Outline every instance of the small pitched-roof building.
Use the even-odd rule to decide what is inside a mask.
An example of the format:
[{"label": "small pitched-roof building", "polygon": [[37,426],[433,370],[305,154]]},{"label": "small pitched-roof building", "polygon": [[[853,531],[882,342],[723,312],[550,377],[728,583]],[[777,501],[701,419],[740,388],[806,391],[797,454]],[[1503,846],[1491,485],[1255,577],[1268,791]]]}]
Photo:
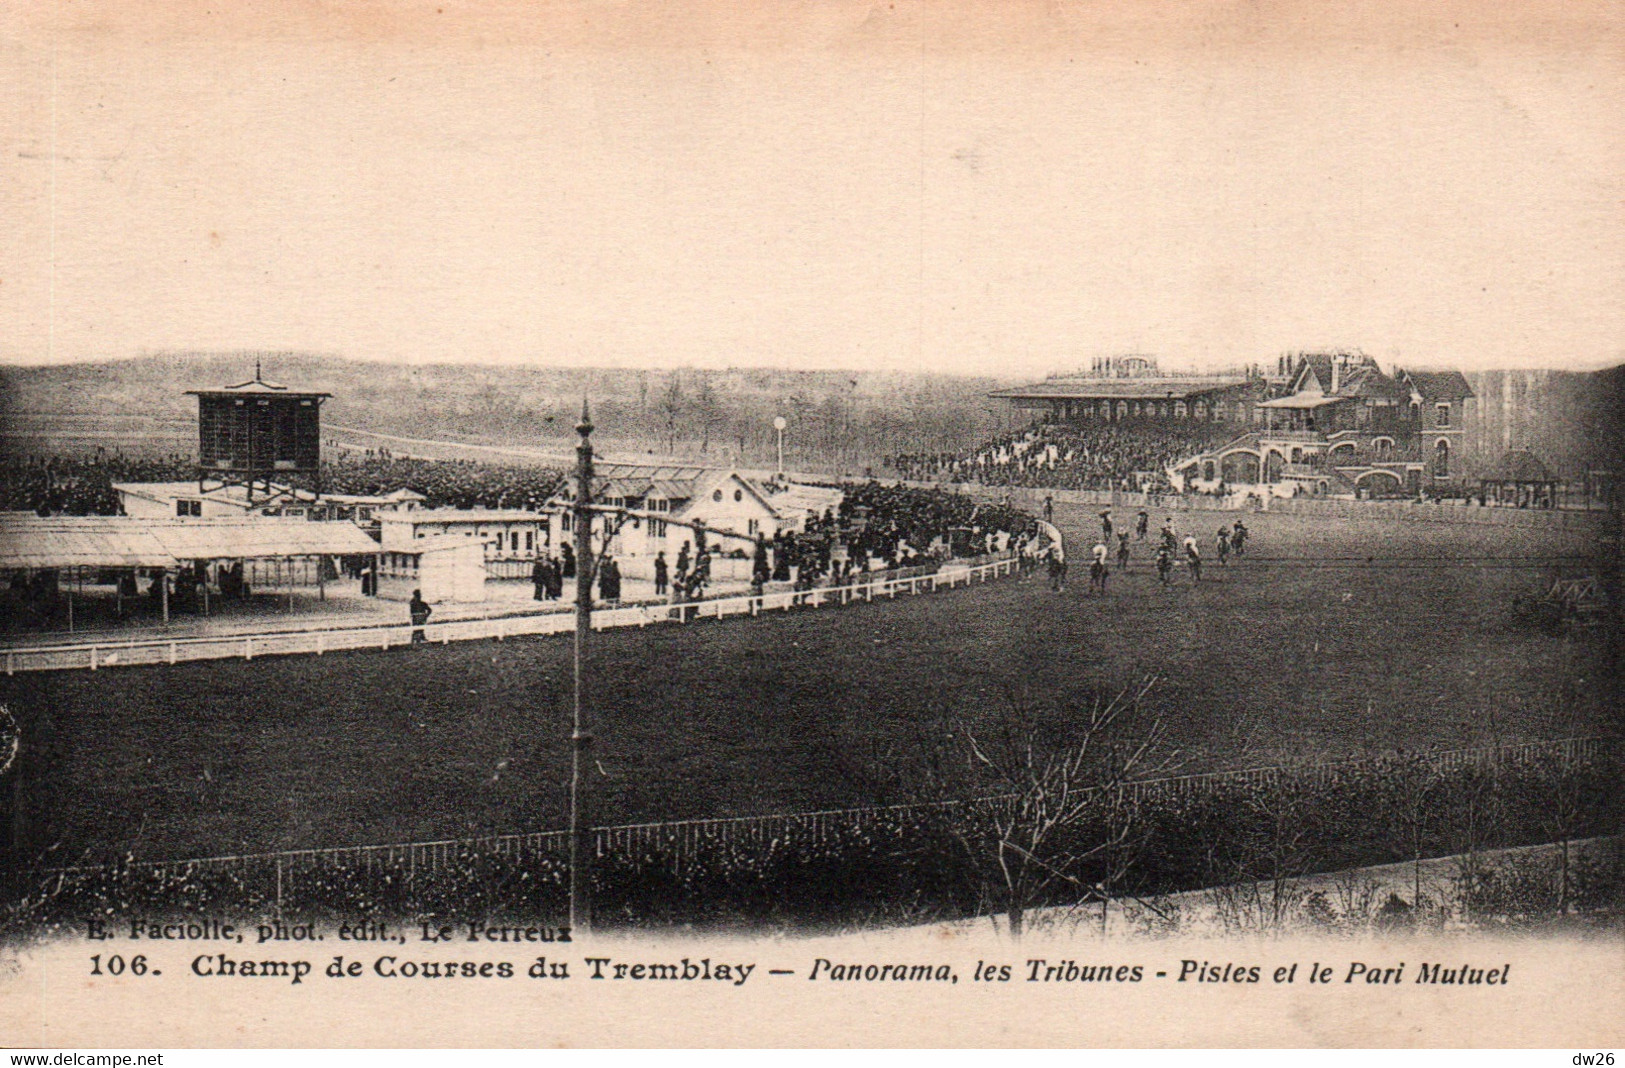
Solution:
[{"label": "small pitched-roof building", "polygon": [[[650,578],[656,554],[664,553],[669,564],[687,544],[693,553],[698,528],[703,529],[706,546],[714,554],[751,556],[758,541],[771,541],[779,532],[803,530],[809,512],[839,508],[840,492],[800,493],[801,486],[764,486],[734,470],[693,466],[605,463],[595,469],[594,503],[640,514],[620,524],[609,549],[627,577]],[[576,479],[567,478],[553,504],[549,543],[556,549],[573,535],[570,508],[576,496]]]}]

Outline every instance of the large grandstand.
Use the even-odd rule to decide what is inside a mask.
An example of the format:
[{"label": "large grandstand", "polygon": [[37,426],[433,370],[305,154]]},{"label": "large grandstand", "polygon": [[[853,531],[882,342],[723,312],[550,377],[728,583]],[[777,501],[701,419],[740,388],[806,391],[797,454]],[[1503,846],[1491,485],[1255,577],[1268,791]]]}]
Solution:
[{"label": "large grandstand", "polygon": [[[1461,372],[1385,370],[1372,358],[1359,352],[1299,353],[1278,359],[1271,374],[1254,367],[1230,376],[1168,375],[1145,357],[1097,361],[1091,372],[992,392],[1018,410],[1037,412],[1034,424],[966,450],[896,455],[891,464],[904,478],[1052,489],[1238,495],[1246,501],[1264,497],[1425,498],[1474,496],[1465,446],[1476,418],[1475,394]],[[1538,507],[1555,505],[1556,493],[1534,498]]]}]

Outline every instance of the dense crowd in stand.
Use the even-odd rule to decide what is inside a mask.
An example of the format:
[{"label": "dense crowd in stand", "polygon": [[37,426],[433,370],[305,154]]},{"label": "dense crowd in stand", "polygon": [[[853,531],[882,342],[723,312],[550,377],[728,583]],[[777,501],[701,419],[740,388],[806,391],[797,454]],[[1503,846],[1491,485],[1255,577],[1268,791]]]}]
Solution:
[{"label": "dense crowd in stand", "polygon": [[431,460],[397,457],[387,450],[369,450],[359,455],[346,454],[323,465],[323,489],[330,493],[377,495],[405,487],[425,495],[424,507],[471,508],[540,509],[558,489],[564,475],[557,468],[498,465],[466,460]]},{"label": "dense crowd in stand", "polygon": [[[472,461],[397,458],[385,450],[365,452],[322,464],[322,489],[330,494],[379,495],[405,487],[425,495],[424,507],[538,509],[554,494],[563,475],[553,468],[493,465]],[[158,458],[133,458],[103,451],[90,457],[37,457],[0,461],[0,511],[27,511],[45,515],[118,515],[120,502],[113,483],[189,481],[197,477],[196,463],[181,454]],[[312,482],[291,480],[308,490]]]},{"label": "dense crowd in stand", "polygon": [[794,581],[805,589],[817,584],[841,585],[867,571],[934,565],[949,557],[1008,551],[1035,528],[1035,519],[1024,511],[1003,505],[980,503],[968,496],[940,491],[872,482],[846,487],[839,509],[807,517],[800,533],[781,532],[770,544],[771,553],[758,556],[757,580]]},{"label": "dense crowd in stand", "polygon": [[1169,492],[1166,470],[1207,445],[1236,434],[1236,427],[1226,423],[1194,423],[1184,426],[1136,424],[1051,424],[1037,425],[993,440],[965,453],[912,454],[895,457],[891,466],[909,480],[960,482],[1040,488]]},{"label": "dense crowd in stand", "polygon": [[0,460],[0,511],[25,511],[43,515],[119,515],[119,497],[112,487],[115,482],[148,482],[181,481],[196,477],[196,461],[179,454],[156,458],[136,457],[98,451],[94,456],[68,457],[34,457]]}]

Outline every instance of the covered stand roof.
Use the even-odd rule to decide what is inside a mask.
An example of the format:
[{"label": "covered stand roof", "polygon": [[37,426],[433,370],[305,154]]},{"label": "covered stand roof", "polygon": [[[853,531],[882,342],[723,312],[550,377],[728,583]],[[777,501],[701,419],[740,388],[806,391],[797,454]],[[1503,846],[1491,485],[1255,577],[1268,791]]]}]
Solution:
[{"label": "covered stand roof", "polygon": [[144,525],[123,517],[41,517],[9,514],[0,517],[0,570],[51,569],[82,567],[174,567],[178,562],[164,544]]},{"label": "covered stand roof", "polygon": [[82,567],[138,567],[175,568],[182,560],[270,558],[319,555],[371,554],[379,551],[378,543],[351,523],[266,518],[176,519],[145,519],[130,517],[40,517],[6,515],[0,518],[0,570]]},{"label": "covered stand roof", "polygon": [[359,528],[349,522],[318,522],[297,518],[232,518],[212,519],[158,519],[142,521],[177,559],[267,558],[321,555],[371,554],[379,551],[379,544]]},{"label": "covered stand roof", "polygon": [[1240,376],[1208,377],[1186,377],[1124,378],[1081,378],[1053,379],[1045,382],[993,391],[987,396],[997,399],[1059,400],[1124,399],[1180,400],[1192,396],[1248,384],[1248,379]]}]

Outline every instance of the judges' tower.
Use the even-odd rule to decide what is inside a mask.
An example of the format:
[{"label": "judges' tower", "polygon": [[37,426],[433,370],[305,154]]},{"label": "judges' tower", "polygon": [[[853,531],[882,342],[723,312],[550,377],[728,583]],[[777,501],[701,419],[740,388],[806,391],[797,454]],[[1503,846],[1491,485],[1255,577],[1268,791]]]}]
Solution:
[{"label": "judges' tower", "polygon": [[320,494],[320,408],[329,393],[296,391],[263,379],[258,359],[253,380],[216,390],[187,390],[199,400],[199,490],[229,485],[243,485],[251,502],[259,492],[266,499],[286,491],[272,480],[299,474],[311,475]]}]

